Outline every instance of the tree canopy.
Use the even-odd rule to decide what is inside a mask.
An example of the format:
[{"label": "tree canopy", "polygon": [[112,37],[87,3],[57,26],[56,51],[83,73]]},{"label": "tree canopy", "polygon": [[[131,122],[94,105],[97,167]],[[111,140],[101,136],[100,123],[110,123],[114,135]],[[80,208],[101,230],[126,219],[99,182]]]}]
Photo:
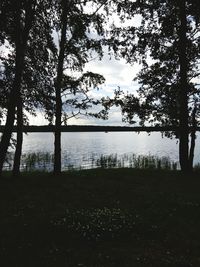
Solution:
[{"label": "tree canopy", "polygon": [[[7,54],[1,54],[0,61],[1,65],[0,74],[0,105],[1,109],[0,118],[6,117],[5,129],[0,144],[0,171],[2,168],[6,153],[11,137],[14,122],[20,125],[18,133],[22,135],[26,113],[36,114],[39,107],[43,109],[50,124],[55,124],[55,172],[61,172],[61,128],[62,122],[66,124],[69,118],[82,114],[105,117],[109,108],[113,105],[120,106],[125,120],[130,123],[135,123],[135,116],[139,117],[141,125],[149,124],[163,126],[171,125],[179,129],[172,133],[179,138],[179,157],[182,170],[191,170],[191,159],[194,152],[195,136],[195,128],[199,124],[200,88],[197,79],[200,75],[200,8],[197,0],[174,1],[152,0],[119,1],[115,0],[106,1],[74,0],[69,1],[63,0],[40,1],[22,0],[18,1],[8,0],[2,0],[0,4],[0,45],[3,51],[7,45]],[[90,97],[89,93],[90,89],[98,88],[105,80],[101,74],[90,71],[85,72],[84,67],[95,56],[101,59],[106,50],[105,46],[114,57],[126,59],[127,64],[140,63],[142,67],[136,78],[140,86],[135,94],[123,92],[120,88],[116,90],[114,99],[109,98],[102,100],[105,110],[96,114],[90,109],[95,105],[100,104],[99,100]],[[110,25],[109,17],[114,16],[119,19],[120,23]],[[135,15],[140,20],[139,26],[133,25]],[[189,134],[191,134],[191,145],[189,150]],[[190,127],[194,128],[190,132]]]}]

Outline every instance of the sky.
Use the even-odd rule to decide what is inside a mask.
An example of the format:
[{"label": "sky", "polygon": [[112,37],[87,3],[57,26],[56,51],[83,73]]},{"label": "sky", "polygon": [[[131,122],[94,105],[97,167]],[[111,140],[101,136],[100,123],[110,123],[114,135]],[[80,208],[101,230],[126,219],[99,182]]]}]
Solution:
[{"label": "sky", "polygon": [[[119,88],[127,92],[135,92],[139,86],[137,82],[133,80],[141,68],[139,64],[135,63],[134,65],[127,64],[124,59],[115,59],[114,56],[111,58],[106,48],[104,50],[104,55],[102,59],[95,58],[87,63],[83,71],[89,71],[103,75],[105,79],[105,83],[101,85],[99,90],[92,90],[89,95],[95,98],[99,99],[107,96],[112,97],[115,89]],[[77,119],[75,118],[68,120],[68,124],[71,125],[109,125],[113,126],[116,125],[129,125],[122,122],[122,117],[120,109],[114,106],[110,111],[108,120],[97,119],[89,117],[81,117]],[[30,124],[35,125],[41,125],[48,124],[48,121],[44,119],[44,115],[40,110],[37,117],[33,117],[29,116],[30,120]],[[124,22],[122,26],[131,26],[129,25],[139,26],[141,21],[141,16],[137,15],[129,20]],[[122,25],[117,15],[113,14],[110,18],[108,24],[112,25],[113,22],[117,27]],[[55,34],[54,39],[58,38],[58,34]],[[59,41],[53,40],[57,43]]]},{"label": "sky", "polygon": [[[135,92],[138,87],[137,82],[133,81],[137,73],[140,69],[140,66],[136,63],[132,66],[128,64],[122,59],[118,60],[113,57],[111,59],[105,47],[104,51],[104,55],[102,59],[95,58],[91,60],[85,65],[84,72],[89,71],[103,75],[105,79],[105,83],[100,86],[98,90],[93,90],[89,93],[91,97],[100,99],[101,97],[105,97],[107,96],[112,97],[115,89],[119,88],[127,92]],[[113,107],[109,113],[109,119],[107,120],[98,119],[86,117],[81,117],[77,119],[73,118],[67,121],[69,125],[86,125],[90,124],[95,125],[125,125],[125,123],[122,123],[122,119],[121,112],[119,108]],[[44,125],[49,123],[44,117],[42,110],[38,110],[36,117],[32,116],[28,114],[29,120],[30,125]],[[137,16],[128,21],[124,21],[123,25],[139,25],[141,21],[140,17]],[[113,22],[117,27],[122,25],[117,16],[114,13],[109,19],[108,24],[112,25]],[[2,49],[5,55],[9,52],[9,47],[4,46]],[[58,34],[56,33],[54,37],[55,41],[58,45]],[[90,6],[86,7],[88,12],[90,14]],[[99,10],[100,13],[103,10]]]},{"label": "sky", "polygon": [[[124,59],[117,60],[113,58],[110,59],[110,56],[105,52],[103,59],[101,61],[96,59],[86,64],[84,71],[91,71],[103,75],[105,79],[105,83],[100,86],[98,90],[92,90],[90,95],[95,98],[99,98],[108,96],[112,97],[115,89],[119,87],[126,92],[135,92],[138,87],[138,83],[133,80],[140,69],[140,66],[136,63],[132,66],[126,63]],[[106,120],[84,117],[83,116],[77,119],[73,118],[68,121],[68,125],[86,125],[90,124],[97,125],[125,125],[125,123],[122,123],[122,119],[121,112],[119,108],[113,107],[109,113],[109,118],[110,119]],[[44,119],[44,115],[40,110],[37,117],[30,117],[30,125],[39,125],[48,124],[48,122]]]},{"label": "sky", "polygon": [[[105,79],[105,83],[101,85],[99,90],[92,90],[90,94],[93,98],[99,98],[108,96],[112,97],[115,89],[119,88],[126,92],[126,91],[130,92],[135,93],[139,86],[137,82],[133,80],[141,69],[140,65],[136,63],[133,65],[128,64],[122,59],[118,60],[113,57],[111,58],[106,49],[104,49],[104,55],[102,60],[95,58],[87,63],[83,72],[90,71],[103,75]],[[95,125],[125,125],[122,120],[121,112],[119,108],[114,107],[110,111],[108,120],[97,119],[93,118],[83,117],[83,116],[77,119],[73,118],[68,121],[68,124],[71,125],[75,124],[78,125],[86,125],[90,124]],[[41,125],[48,124],[48,120],[45,120],[44,115],[42,111],[38,111],[36,117],[30,116],[29,114],[29,123],[32,125]],[[136,26],[140,25],[141,19],[138,15],[123,24],[128,25],[132,25]],[[114,21],[116,25],[121,26],[120,22],[121,23],[116,15],[114,15],[109,19],[111,25]],[[6,53],[10,50],[4,46],[4,53]],[[196,78],[195,82],[199,82],[199,79]]]}]

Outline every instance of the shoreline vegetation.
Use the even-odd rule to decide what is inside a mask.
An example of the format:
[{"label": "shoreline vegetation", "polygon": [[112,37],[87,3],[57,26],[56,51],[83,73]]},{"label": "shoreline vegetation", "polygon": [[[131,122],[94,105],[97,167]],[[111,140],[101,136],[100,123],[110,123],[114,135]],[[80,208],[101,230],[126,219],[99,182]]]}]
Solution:
[{"label": "shoreline vegetation", "polygon": [[68,171],[56,176],[47,172],[22,172],[21,177],[14,180],[10,172],[3,172],[3,176],[0,182],[0,235],[1,239],[0,246],[0,265],[5,267],[16,266],[46,266],[50,267],[65,266],[109,267],[114,266],[157,267],[200,266],[199,250],[200,238],[199,226],[200,220],[200,181],[198,172],[187,175],[177,171],[146,169],[148,170],[127,168],[109,169],[98,168],[92,170]]},{"label": "shoreline vegetation", "polygon": [[[179,170],[180,168],[179,163],[170,159],[170,157],[160,157],[152,155],[140,155],[132,153],[132,154],[125,153],[120,155],[116,154],[104,155],[97,155],[93,154],[76,161],[68,155],[62,155],[62,171],[71,170],[93,169],[98,168],[106,169],[113,168],[123,168],[146,169],[171,170]],[[53,153],[45,152],[34,152],[22,154],[21,161],[21,171],[46,171],[50,172],[53,171],[54,157]],[[7,155],[7,159],[4,166],[4,170],[12,170],[13,166],[14,153],[10,151]],[[194,167],[198,169],[198,165]]]}]

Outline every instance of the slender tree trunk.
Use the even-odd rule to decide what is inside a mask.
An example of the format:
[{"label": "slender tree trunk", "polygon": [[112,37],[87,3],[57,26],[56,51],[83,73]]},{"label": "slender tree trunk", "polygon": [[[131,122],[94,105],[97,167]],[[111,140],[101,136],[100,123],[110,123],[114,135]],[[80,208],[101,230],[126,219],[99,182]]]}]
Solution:
[{"label": "slender tree trunk", "polygon": [[16,48],[15,69],[15,75],[12,89],[9,96],[8,103],[8,107],[6,121],[4,131],[1,139],[0,146],[0,175],[2,174],[2,170],[3,166],[5,160],[8,147],[9,146],[12,133],[15,116],[16,104],[17,100],[20,90],[21,83],[23,70],[24,54],[24,48],[21,41],[22,37],[21,32],[21,8],[19,4],[16,14]]},{"label": "slender tree trunk", "polygon": [[15,154],[14,159],[13,172],[13,176],[19,176],[20,172],[20,165],[22,149],[23,137],[23,113],[22,100],[20,96],[17,106],[17,140]]},{"label": "slender tree trunk", "polygon": [[180,80],[179,97],[180,103],[179,101],[180,107],[180,125],[179,148],[179,157],[181,168],[182,171],[185,172],[189,171],[189,159],[188,152],[189,154],[188,147],[189,137],[188,116],[189,118],[188,111],[188,93],[187,70],[187,37],[186,35],[187,31],[186,10],[185,1],[181,1],[179,2],[180,12],[180,20],[181,26],[180,24],[179,39],[179,50],[180,72]]},{"label": "slender tree trunk", "polygon": [[66,33],[67,27],[66,8],[66,4],[63,4],[62,19],[61,39],[60,42],[59,47],[60,49],[58,59],[57,75],[55,87],[56,91],[56,101],[55,122],[55,131],[54,152],[54,174],[60,174],[61,172],[61,125],[62,109],[62,105],[61,90],[62,84],[63,68],[65,53]]},{"label": "slender tree trunk", "polygon": [[194,152],[195,147],[196,133],[196,125],[197,127],[196,118],[196,106],[195,106],[192,113],[192,124],[191,139],[190,149],[189,160],[190,168],[191,172],[193,170],[193,166]]},{"label": "slender tree trunk", "polygon": [[12,89],[8,98],[8,107],[6,121],[3,134],[1,139],[0,146],[0,175],[1,177],[3,165],[5,161],[6,155],[12,134],[15,117],[16,108],[17,102],[20,96],[20,89],[21,85],[24,66],[25,53],[27,45],[28,36],[31,28],[34,15],[33,9],[36,1],[29,2],[26,8],[25,15],[24,23],[22,23],[22,1],[16,1],[15,36],[16,55],[15,60],[15,75]]}]

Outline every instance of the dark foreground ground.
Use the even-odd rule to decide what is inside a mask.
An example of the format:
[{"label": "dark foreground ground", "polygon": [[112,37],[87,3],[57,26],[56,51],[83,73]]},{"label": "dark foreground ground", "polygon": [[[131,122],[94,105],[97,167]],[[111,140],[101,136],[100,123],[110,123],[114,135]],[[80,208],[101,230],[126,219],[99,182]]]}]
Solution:
[{"label": "dark foreground ground", "polygon": [[52,267],[75,266],[98,267],[103,266],[158,267],[181,267],[200,266],[200,177],[197,173],[190,176],[184,176],[177,172],[133,170],[129,169],[97,170],[69,172],[55,178],[50,174],[35,173],[25,174],[17,180],[12,181],[8,174],[0,180],[0,266],[5,267],[42,266]]}]

